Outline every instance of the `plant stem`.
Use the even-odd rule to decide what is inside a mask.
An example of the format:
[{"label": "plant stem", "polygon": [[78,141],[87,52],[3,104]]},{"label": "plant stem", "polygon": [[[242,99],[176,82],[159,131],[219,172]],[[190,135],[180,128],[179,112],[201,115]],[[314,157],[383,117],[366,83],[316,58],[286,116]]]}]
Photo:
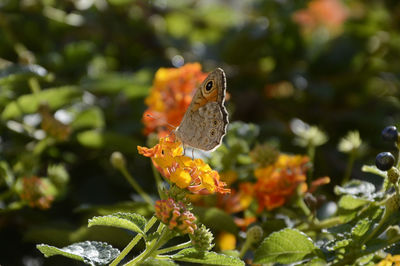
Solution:
[{"label": "plant stem", "polygon": [[158,250],[158,251],[154,253],[157,254],[161,254],[168,253],[172,251],[186,248],[191,246],[192,245],[191,241],[187,241],[189,242],[181,243],[181,244],[166,248]]},{"label": "plant stem", "polygon": [[[116,266],[130,251],[139,241],[142,237],[142,235],[138,234],[131,240],[131,241],[118,256],[114,260],[110,265],[111,266]],[[147,232],[154,224],[157,220],[157,218],[153,216],[148,222],[145,227],[143,232]]]},{"label": "plant stem", "polygon": [[154,202],[151,198],[141,187],[136,181],[130,174],[126,169],[125,167],[118,168],[126,179],[131,185],[140,195],[149,205],[153,207],[154,206]]},{"label": "plant stem", "polygon": [[166,243],[169,239],[171,235],[170,232],[171,232],[164,224],[160,223],[159,227],[157,230],[158,233],[160,233],[160,237],[157,239],[152,240],[150,243],[143,252],[133,259],[126,264],[124,265],[129,266],[136,265],[140,262],[144,261],[145,260],[149,257],[160,247]]},{"label": "plant stem", "polygon": [[39,83],[37,79],[33,77],[31,78],[29,78],[28,83],[30,88],[34,95],[35,94],[36,94],[40,92],[41,88]]},{"label": "plant stem", "polygon": [[156,181],[157,190],[161,199],[165,199],[165,193],[163,191],[163,183],[162,178],[161,178],[159,173],[155,167],[153,163],[152,165],[152,169],[154,177]]},{"label": "plant stem", "polygon": [[309,157],[311,164],[312,164],[310,168],[308,173],[308,177],[307,182],[310,187],[310,185],[313,179],[314,171],[314,162],[316,147],[314,145],[310,144],[309,144],[307,148],[307,154]]},{"label": "plant stem", "polygon": [[242,259],[243,259],[243,258],[245,254],[251,246],[251,241],[249,241],[249,238],[246,238],[246,240],[242,247],[240,251],[239,258]]},{"label": "plant stem", "polygon": [[341,183],[342,186],[349,181],[349,180],[351,176],[352,171],[354,162],[356,157],[356,151],[353,150],[350,154],[345,173]]}]

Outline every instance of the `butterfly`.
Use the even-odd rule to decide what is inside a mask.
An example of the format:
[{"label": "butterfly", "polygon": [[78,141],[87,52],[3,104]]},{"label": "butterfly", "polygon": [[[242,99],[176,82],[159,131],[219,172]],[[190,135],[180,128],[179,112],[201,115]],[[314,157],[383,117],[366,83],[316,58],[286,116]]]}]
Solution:
[{"label": "butterfly", "polygon": [[206,151],[214,150],[220,145],[227,130],[228,120],[228,113],[224,105],[226,93],[226,79],[224,71],[220,68],[217,68],[207,76],[195,93],[189,106],[180,124],[175,130],[175,136],[185,145]]}]

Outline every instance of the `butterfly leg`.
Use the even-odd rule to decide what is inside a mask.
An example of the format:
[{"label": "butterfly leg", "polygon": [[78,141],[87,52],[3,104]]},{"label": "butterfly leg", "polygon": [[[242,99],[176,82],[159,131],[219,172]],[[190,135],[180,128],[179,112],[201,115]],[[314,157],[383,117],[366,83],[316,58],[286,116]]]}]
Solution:
[{"label": "butterfly leg", "polygon": [[194,149],[192,147],[192,160],[194,160]]}]

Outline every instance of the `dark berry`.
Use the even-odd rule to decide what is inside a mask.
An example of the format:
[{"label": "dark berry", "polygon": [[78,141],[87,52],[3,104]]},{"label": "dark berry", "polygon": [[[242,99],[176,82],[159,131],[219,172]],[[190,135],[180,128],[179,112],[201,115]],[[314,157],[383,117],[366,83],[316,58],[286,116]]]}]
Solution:
[{"label": "dark berry", "polygon": [[398,138],[398,132],[396,127],[394,126],[388,126],[384,128],[381,134],[383,139],[386,141],[391,142],[397,142]]},{"label": "dark berry", "polygon": [[381,152],[376,156],[376,160],[375,163],[378,169],[383,170],[381,171],[386,171],[390,169],[391,169],[394,164],[395,160],[394,156],[389,152]]}]

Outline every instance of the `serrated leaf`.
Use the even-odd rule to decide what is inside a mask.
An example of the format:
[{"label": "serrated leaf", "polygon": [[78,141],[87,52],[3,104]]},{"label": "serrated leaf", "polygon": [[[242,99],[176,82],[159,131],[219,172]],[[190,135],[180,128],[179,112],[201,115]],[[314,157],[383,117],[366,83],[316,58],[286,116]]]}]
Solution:
[{"label": "serrated leaf", "polygon": [[[198,217],[200,222],[204,224],[208,227],[216,231],[226,231],[232,233],[236,233],[238,229],[232,217],[223,211],[217,208],[212,208],[196,207],[193,209],[193,213]],[[222,224],[221,221],[225,221]]]},{"label": "serrated leaf", "polygon": [[188,262],[193,263],[210,264],[215,265],[245,265],[245,263],[238,258],[233,257],[222,254],[220,254],[213,252],[200,252],[193,248],[188,248],[181,251],[171,256],[171,259],[178,261]]},{"label": "serrated leaf", "polygon": [[132,213],[115,213],[115,214],[104,216],[95,217],[89,220],[88,226],[90,227],[96,225],[111,226],[126,229],[140,234],[145,235],[143,230],[146,224],[146,219],[142,216],[138,214]]},{"label": "serrated leaf", "polygon": [[151,258],[149,258],[142,262],[137,265],[144,266],[155,266],[153,265],[162,266],[172,266],[179,265],[177,264],[171,260],[163,260]]},{"label": "serrated leaf", "polygon": [[85,262],[86,264],[93,265],[103,265],[108,264],[118,256],[120,252],[119,250],[106,243],[94,241],[86,241],[84,242],[76,243],[63,248],[59,248],[52,246],[42,244],[35,246],[47,257],[57,255],[61,255],[69,258]]},{"label": "serrated leaf", "polygon": [[273,233],[264,240],[255,252],[254,263],[267,263],[272,262],[287,263],[291,263],[299,261],[303,259],[308,255],[316,252],[316,248],[317,249],[311,239],[303,233],[295,229],[291,229],[287,228],[277,232]]},{"label": "serrated leaf", "polygon": [[353,180],[349,182],[344,186],[343,187],[339,186],[335,186],[334,190],[335,194],[340,195],[347,194],[361,197],[370,198],[371,196],[375,191],[375,187],[372,183],[365,181],[357,180]]},{"label": "serrated leaf", "polygon": [[35,94],[29,94],[20,96],[18,99],[7,104],[2,114],[2,120],[14,119],[24,114],[28,114],[36,112],[42,102],[46,102],[51,109],[57,109],[67,104],[69,104],[75,99],[82,95],[82,91],[78,87],[70,86],[63,87],[55,88],[43,90]]},{"label": "serrated leaf", "polygon": [[372,224],[372,222],[370,219],[366,218],[366,219],[359,220],[355,226],[351,229],[351,233],[353,237],[358,239],[365,235],[365,233],[367,233]]},{"label": "serrated leaf", "polygon": [[354,210],[363,206],[366,204],[370,203],[371,201],[361,198],[350,195],[345,195],[341,197],[338,203],[338,206],[343,209],[348,210]]}]

